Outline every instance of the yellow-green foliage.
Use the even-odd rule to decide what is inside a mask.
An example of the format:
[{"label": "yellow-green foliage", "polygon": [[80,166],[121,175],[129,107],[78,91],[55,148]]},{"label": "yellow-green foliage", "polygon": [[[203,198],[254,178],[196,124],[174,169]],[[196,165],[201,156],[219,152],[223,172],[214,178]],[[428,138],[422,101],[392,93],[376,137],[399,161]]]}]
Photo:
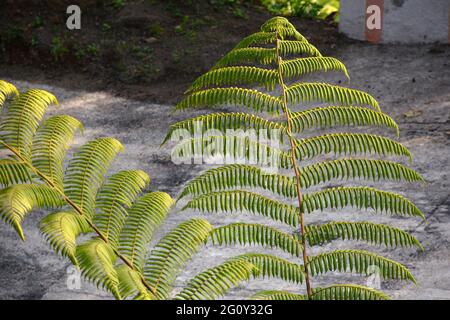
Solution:
[{"label": "yellow-green foliage", "polygon": [[[173,154],[184,157],[193,155],[195,150],[205,151],[211,142],[217,142],[216,155],[233,157],[236,152],[229,150],[228,145],[244,145],[242,156],[248,161],[260,158],[260,151],[265,150],[278,157],[276,165],[279,170],[275,173],[262,168],[263,164],[229,164],[205,171],[186,185],[178,199],[187,200],[183,209],[192,209],[206,213],[223,213],[242,212],[266,217],[298,229],[291,234],[260,224],[239,222],[214,228],[209,237],[214,245],[260,245],[285,251],[301,263],[284,260],[270,255],[248,254],[240,258],[255,264],[259,270],[259,275],[274,276],[291,282],[307,284],[305,292],[293,293],[284,291],[268,290],[257,293],[251,298],[300,300],[311,299],[388,299],[386,295],[376,290],[353,284],[340,284],[322,288],[313,288],[310,277],[331,272],[353,272],[367,275],[369,266],[377,266],[384,279],[416,281],[410,271],[403,265],[373,252],[362,250],[333,250],[314,255],[314,246],[342,240],[362,241],[368,244],[395,248],[414,247],[424,250],[418,240],[412,234],[393,226],[366,221],[333,221],[312,225],[305,222],[308,214],[330,211],[343,211],[350,207],[358,209],[363,216],[367,210],[377,214],[424,219],[423,212],[408,199],[394,192],[356,185],[350,183],[389,181],[424,182],[420,174],[396,161],[388,160],[384,157],[412,159],[409,150],[393,138],[371,133],[351,132],[357,127],[381,127],[386,132],[392,131],[398,138],[399,128],[391,117],[383,113],[376,99],[368,93],[347,87],[319,82],[304,82],[304,77],[312,73],[335,71],[349,78],[345,65],[335,58],[325,57],[299,33],[287,19],[276,16],[263,24],[260,31],[243,39],[208,72],[198,78],[186,92],[185,98],[176,105],[177,110],[204,108],[236,107],[245,110],[238,112],[214,112],[181,121],[172,125],[164,141],[169,141],[177,130],[186,130],[192,138],[186,138],[173,149]],[[261,133],[251,137],[230,136],[227,129],[256,130],[265,129],[269,138],[275,129],[280,133],[280,145],[275,147],[259,140]],[[343,128],[345,132],[320,134],[320,130]],[[328,183],[337,181],[348,186],[328,187]],[[194,297],[191,292],[185,291],[180,295],[184,298]],[[214,135],[208,134],[211,129],[215,131]],[[316,161],[311,164],[303,161]]]}]

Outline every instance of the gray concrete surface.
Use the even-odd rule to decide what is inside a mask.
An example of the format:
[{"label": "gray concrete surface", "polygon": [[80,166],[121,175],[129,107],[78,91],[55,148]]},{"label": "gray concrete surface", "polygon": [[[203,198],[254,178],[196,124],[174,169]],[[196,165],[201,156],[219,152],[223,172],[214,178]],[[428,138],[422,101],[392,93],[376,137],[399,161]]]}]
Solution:
[{"label": "gray concrete surface", "polygon": [[[430,43],[435,42],[448,43],[449,39],[450,0],[384,0],[384,15],[382,29],[382,38],[381,42],[388,43]],[[343,33],[352,38],[360,40],[365,40],[365,20],[366,0],[341,0],[339,29]]]},{"label": "gray concrete surface", "polygon": [[[318,213],[307,217],[307,222],[324,221],[335,219],[362,219],[380,222],[387,221],[411,231],[424,245],[426,252],[389,250],[352,243],[337,242],[316,251],[338,247],[369,248],[405,263],[417,278],[418,286],[403,282],[381,282],[382,289],[397,299],[450,299],[450,184],[449,180],[450,162],[450,47],[413,46],[374,46],[363,44],[353,44],[334,49],[331,54],[339,58],[346,64],[352,78],[351,86],[368,91],[378,99],[382,108],[398,122],[401,129],[400,141],[410,148],[415,158],[413,165],[429,182],[425,185],[387,183],[383,188],[397,191],[411,198],[423,211],[428,218],[428,225],[414,219],[393,219],[368,213],[349,210],[346,214]],[[170,123],[186,116],[182,114],[169,114],[170,106],[130,100],[115,97],[109,92],[95,92],[73,91],[40,83],[29,83],[15,79],[6,79],[17,84],[19,88],[38,87],[50,90],[56,94],[62,105],[61,112],[73,115],[80,119],[86,127],[85,135],[76,139],[75,146],[89,139],[102,136],[112,136],[122,141],[126,150],[114,164],[113,169],[142,168],[152,175],[152,188],[166,191],[175,196],[184,184],[201,170],[200,166],[174,165],[170,160],[170,148],[158,148]],[[69,263],[55,255],[42,240],[37,229],[38,220],[42,217],[42,213],[34,212],[25,220],[24,227],[27,241],[22,243],[10,227],[0,222],[0,299],[106,299],[111,298],[83,281],[80,289],[70,290],[67,285]],[[238,248],[220,248],[207,246],[190,262],[177,281],[177,290],[194,274],[239,252]],[[232,290],[226,298],[241,299],[261,289],[277,288],[302,292],[297,286],[279,281],[254,280]],[[359,276],[332,274],[314,280],[314,285],[319,285],[349,281],[365,283],[367,278]],[[188,217],[196,215],[192,212],[179,213],[178,207],[171,214],[167,222],[155,238]],[[237,220],[235,215],[213,215],[208,217],[213,224],[218,225]],[[262,221],[253,216],[239,215],[239,220]],[[334,74],[326,77],[334,82],[341,78]],[[261,251],[261,248],[243,248],[244,251]]]}]

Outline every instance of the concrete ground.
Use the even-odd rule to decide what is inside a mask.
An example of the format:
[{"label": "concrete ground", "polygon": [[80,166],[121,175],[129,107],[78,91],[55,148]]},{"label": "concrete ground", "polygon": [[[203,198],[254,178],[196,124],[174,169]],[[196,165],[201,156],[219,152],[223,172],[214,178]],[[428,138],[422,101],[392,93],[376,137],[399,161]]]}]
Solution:
[{"label": "concrete ground", "polygon": [[[384,188],[397,191],[411,198],[422,210],[428,218],[428,225],[414,219],[392,219],[349,210],[345,217],[355,219],[371,219],[375,221],[389,221],[410,231],[424,244],[425,253],[410,249],[401,252],[379,248],[374,250],[401,261],[411,269],[418,282],[417,286],[406,283],[381,282],[381,288],[397,299],[450,299],[450,179],[450,46],[373,46],[356,42],[327,53],[339,58],[346,64],[351,76],[351,86],[368,91],[378,99],[382,108],[398,122],[401,130],[400,141],[410,148],[415,158],[412,166],[425,177],[428,182],[426,186],[410,184],[387,184]],[[184,184],[201,170],[201,166],[175,165],[170,161],[170,148],[158,148],[169,125],[185,115],[168,113],[172,106],[117,98],[109,92],[72,91],[55,85],[25,82],[18,78],[6,78],[22,89],[33,87],[43,88],[55,93],[62,105],[62,112],[75,116],[83,122],[86,128],[84,136],[76,139],[75,146],[93,137],[112,136],[123,142],[126,151],[114,164],[113,169],[140,168],[149,172],[152,178],[152,190],[159,189],[176,196]],[[36,226],[43,213],[34,212],[24,221],[24,230],[27,238],[27,242],[20,242],[15,232],[7,225],[0,223],[0,299],[93,299],[110,297],[84,282],[78,289],[69,289],[67,283],[73,271],[68,262],[56,256],[42,240]],[[240,252],[237,248],[215,248],[207,246],[188,265],[177,280],[177,289],[194,274]],[[254,280],[229,292],[226,298],[241,299],[261,289],[286,289],[301,292],[295,285],[279,281]],[[363,277],[335,274],[313,280],[315,285],[320,285],[354,280],[359,283],[366,283],[367,279]],[[180,213],[177,207],[172,213],[161,231],[167,230],[195,213],[190,212]],[[212,223],[218,225],[237,220],[236,216],[228,215],[207,216]],[[307,221],[326,221],[337,217],[336,213],[308,215]],[[363,245],[337,242],[325,248],[340,247],[367,247]],[[258,221],[255,217],[240,215],[241,220]],[[245,248],[245,251],[261,251],[257,248]]]}]

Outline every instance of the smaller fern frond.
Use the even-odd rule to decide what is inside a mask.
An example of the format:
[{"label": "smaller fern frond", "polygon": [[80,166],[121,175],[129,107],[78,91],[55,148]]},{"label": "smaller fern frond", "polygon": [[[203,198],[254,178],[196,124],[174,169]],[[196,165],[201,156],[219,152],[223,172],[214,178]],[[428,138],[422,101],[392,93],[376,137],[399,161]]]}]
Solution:
[{"label": "smaller fern frond", "polygon": [[322,57],[318,57],[296,58],[297,59],[282,60],[280,67],[282,73],[284,77],[289,78],[298,77],[303,75],[320,71],[324,72],[331,71],[340,71],[344,72],[345,76],[349,79],[349,75],[345,66],[342,62],[335,58],[329,57]]},{"label": "smaller fern frond", "polygon": [[287,291],[269,290],[262,290],[264,291],[260,291],[253,295],[248,299],[253,300],[306,300],[308,299],[305,295],[293,293]]},{"label": "smaller fern frond", "polygon": [[7,187],[11,185],[32,182],[32,174],[30,171],[28,166],[23,162],[10,159],[0,159],[0,187]]},{"label": "smaller fern frond", "polygon": [[183,110],[189,108],[194,108],[211,106],[218,107],[222,106],[223,107],[230,105],[247,107],[258,112],[267,112],[271,114],[279,114],[281,107],[281,103],[279,98],[256,90],[233,87],[228,88],[216,88],[203,90],[192,93],[176,105],[175,110]]},{"label": "smaller fern frond", "polygon": [[288,102],[293,105],[298,104],[304,105],[305,104],[315,102],[324,102],[346,106],[359,105],[369,105],[377,111],[381,111],[379,105],[375,98],[365,92],[354,89],[323,83],[297,83],[287,88],[286,93]]},{"label": "smaller fern frond", "polygon": [[234,49],[228,53],[221,59],[218,61],[212,70],[223,67],[236,65],[242,63],[249,64],[254,63],[262,65],[270,65],[276,62],[276,49],[274,48],[250,47],[244,48]]},{"label": "smaller fern frond", "polygon": [[0,218],[11,225],[17,232],[22,240],[25,240],[21,225],[22,222],[26,215],[34,208],[47,209],[53,209],[61,207],[64,203],[59,193],[52,188],[45,185],[29,184],[16,184],[0,190]]},{"label": "smaller fern frond", "polygon": [[242,259],[224,263],[212,268],[205,270],[190,280],[180,293],[175,298],[179,300],[212,300],[222,296],[234,286],[236,286],[243,281],[249,280],[252,275],[257,270],[254,264]]},{"label": "smaller fern frond", "polygon": [[297,41],[307,42],[306,38],[297,31],[295,27],[286,18],[282,17],[273,17],[267,21],[261,26],[261,30],[267,32],[271,31],[276,33],[283,38],[290,37],[294,37]]},{"label": "smaller fern frond", "polygon": [[307,42],[303,42],[288,40],[280,40],[278,41],[279,45],[279,50],[281,55],[285,56],[302,54],[307,56],[314,57],[322,57],[322,55],[316,47]]},{"label": "smaller fern frond", "polygon": [[98,287],[110,291],[117,299],[121,299],[120,292],[118,287],[119,281],[117,272],[114,266],[117,257],[114,252],[111,246],[98,238],[96,238],[85,242],[77,247],[76,256],[83,277],[92,282]]},{"label": "smaller fern frond", "polygon": [[228,259],[227,261],[239,261],[243,260],[251,263],[255,265],[254,276],[255,278],[259,277],[278,278],[288,282],[292,282],[298,284],[303,282],[305,278],[304,267],[295,263],[289,261],[285,259],[270,254],[249,253],[237,256]]},{"label": "smaller fern frond", "polygon": [[347,222],[339,221],[316,225],[309,225],[305,227],[307,240],[311,246],[323,244],[337,239],[348,240],[360,240],[365,241],[371,244],[382,245],[389,247],[395,247],[399,246],[404,247],[416,246],[423,251],[424,249],[418,240],[410,234],[398,228],[383,224],[378,224],[370,222]]},{"label": "smaller fern frond", "polygon": [[279,221],[294,227],[298,226],[298,221],[299,211],[297,207],[276,201],[255,193],[239,190],[230,191],[216,192],[200,196],[189,201],[181,210],[194,209],[205,213],[218,212],[238,212],[247,211],[253,214],[261,215],[273,219],[271,220]]},{"label": "smaller fern frond", "polygon": [[299,257],[302,251],[302,246],[300,241],[291,235],[281,231],[275,228],[260,224],[234,223],[224,226],[215,228],[211,231],[210,236],[211,242],[216,245],[233,245],[237,244],[242,245],[259,245],[271,248],[277,248],[294,256]]},{"label": "smaller fern frond", "polygon": [[118,287],[121,298],[125,299],[131,296],[135,296],[135,299],[142,300],[151,300],[155,299],[154,295],[149,292],[142,282],[139,273],[126,265],[123,264],[116,267],[117,276],[119,283]]},{"label": "smaller fern frond", "polygon": [[399,137],[399,130],[398,126],[394,120],[386,114],[370,109],[362,107],[331,106],[327,107],[319,107],[303,111],[291,113],[292,128],[293,132],[302,132],[308,129],[317,128],[329,128],[337,126],[382,126],[394,129]]},{"label": "smaller fern frond", "polygon": [[354,272],[367,275],[372,272],[370,267],[376,267],[379,271],[380,276],[385,279],[405,280],[409,280],[415,283],[417,282],[409,270],[404,266],[397,262],[371,252],[363,250],[336,250],[327,252],[314,256],[310,256],[308,263],[308,268],[312,275],[316,276],[317,275],[335,271],[344,272]]},{"label": "smaller fern frond", "polygon": [[359,285],[349,284],[336,284],[338,285],[333,285],[323,288],[316,288],[311,298],[313,300],[390,300],[390,297],[380,291],[367,287]]},{"label": "smaller fern frond", "polygon": [[233,50],[245,48],[255,45],[263,45],[275,42],[277,38],[275,32],[266,32],[262,31],[250,35],[241,40],[233,49]]},{"label": "smaller fern frond", "polygon": [[12,84],[8,82],[1,80],[0,81],[0,111],[7,99],[9,99],[19,95],[19,92],[16,87]]},{"label": "smaller fern frond", "polygon": [[363,133],[332,133],[305,139],[297,140],[297,143],[295,152],[299,161],[316,157],[316,156],[331,153],[338,155],[342,155],[373,154],[387,156],[392,155],[405,156],[412,162],[412,156],[408,149],[397,141],[384,137],[376,135]]},{"label": "smaller fern frond", "polygon": [[231,67],[227,67],[214,69],[204,74],[195,80],[187,92],[196,91],[213,86],[234,86],[242,84],[249,85],[259,85],[264,86],[266,90],[273,90],[279,81],[277,70],[259,68],[250,66],[233,66]]},{"label": "smaller fern frond", "polygon": [[76,258],[76,240],[79,234],[91,231],[90,227],[82,216],[73,211],[65,211],[61,212],[52,213],[44,217],[40,222],[40,230],[44,238],[57,253],[69,258],[75,266],[79,264]]},{"label": "smaller fern frond", "polygon": [[338,187],[336,188],[327,188],[321,191],[304,195],[302,205],[303,212],[307,213],[311,213],[317,210],[323,211],[325,209],[342,209],[348,206],[355,207],[361,209],[372,209],[377,212],[405,216],[414,216],[419,217],[425,220],[424,216],[420,209],[416,206],[408,199],[398,194],[369,187]]},{"label": "smaller fern frond", "polygon": [[156,296],[160,299],[167,299],[169,298],[173,283],[181,269],[201,247],[205,243],[212,228],[209,222],[204,219],[191,219],[180,224],[165,235],[155,246],[146,262],[144,270],[144,274],[146,281],[156,290]]}]

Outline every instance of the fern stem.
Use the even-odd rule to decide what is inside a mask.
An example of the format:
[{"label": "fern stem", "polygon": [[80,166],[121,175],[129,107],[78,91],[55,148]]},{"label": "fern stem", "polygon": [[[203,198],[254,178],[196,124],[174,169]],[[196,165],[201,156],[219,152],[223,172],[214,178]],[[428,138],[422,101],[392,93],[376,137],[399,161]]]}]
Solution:
[{"label": "fern stem", "polygon": [[[52,180],[39,170],[30,163],[26,158],[21,155],[20,151],[4,142],[5,141],[0,140],[1,144],[15,155],[48,185],[60,194],[64,201],[72,207],[80,216],[84,217],[83,210],[64,193]],[[116,256],[124,262],[127,266],[133,270],[138,272],[140,279],[145,287],[153,293],[153,295],[156,295],[156,289],[149,285],[139,270],[136,269],[132,263],[115,248],[111,247]],[[110,244],[108,239],[93,222],[88,219],[85,219],[88,224],[92,229],[105,243]]]},{"label": "fern stem", "polygon": [[302,203],[303,199],[300,187],[300,173],[297,166],[296,149],[296,140],[292,134],[292,121],[290,115],[290,111],[287,104],[286,86],[283,78],[282,67],[282,59],[280,55],[280,41],[277,31],[276,52],[276,58],[280,84],[282,92],[282,108],[286,116],[287,126],[287,135],[288,135],[291,147],[291,152],[292,166],[295,172],[296,178],[296,186],[299,210],[299,217],[302,248],[302,252],[305,275],[305,281],[308,299],[312,299],[313,291],[311,285],[310,276],[308,268],[308,261],[307,246],[305,234],[304,214],[302,211]]}]

